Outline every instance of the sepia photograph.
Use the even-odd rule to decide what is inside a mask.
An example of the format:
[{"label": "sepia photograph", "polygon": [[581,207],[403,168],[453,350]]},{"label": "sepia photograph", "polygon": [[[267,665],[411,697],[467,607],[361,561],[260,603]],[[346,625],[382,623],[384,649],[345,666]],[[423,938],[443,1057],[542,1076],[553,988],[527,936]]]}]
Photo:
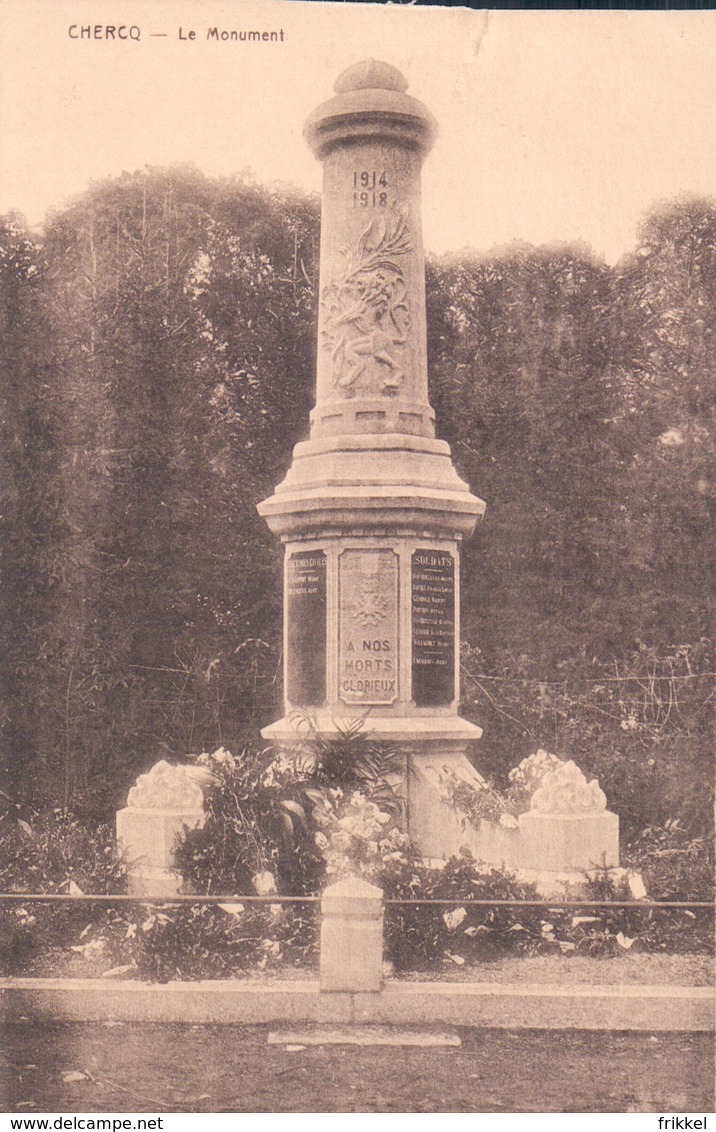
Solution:
[{"label": "sepia photograph", "polygon": [[2,650],[0,829],[0,1105],[13,1129],[185,1129],[235,1113],[439,1113],[620,1115],[658,1132],[705,1128],[714,1106],[714,752],[716,741],[716,19],[713,11],[515,10],[301,0],[0,0],[0,290]]}]

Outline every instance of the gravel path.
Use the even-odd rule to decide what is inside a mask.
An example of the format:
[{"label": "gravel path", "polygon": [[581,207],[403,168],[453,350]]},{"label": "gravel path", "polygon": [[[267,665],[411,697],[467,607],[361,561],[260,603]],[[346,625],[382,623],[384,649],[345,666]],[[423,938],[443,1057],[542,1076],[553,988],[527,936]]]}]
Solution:
[{"label": "gravel path", "polygon": [[[531,983],[582,983],[596,985],[624,984],[701,986],[714,984],[714,958],[703,955],[660,955],[641,953],[626,953],[618,958],[595,959],[582,956],[560,956],[515,957],[461,967],[446,959],[440,967],[425,971],[402,973],[394,977],[411,981],[498,982]],[[87,960],[66,950],[52,949],[21,973],[26,977],[99,978],[108,967],[107,960]],[[282,966],[268,971],[247,970],[236,978],[266,981],[308,979],[318,979],[318,963],[311,968]],[[136,974],[131,971],[126,973],[126,978],[136,978]]]},{"label": "gravel path", "polygon": [[459,967],[448,961],[444,970],[436,974],[430,972],[403,974],[397,977],[407,980],[549,984],[634,985],[658,985],[709,986],[714,984],[714,961],[710,956],[694,955],[675,955],[627,954],[617,959],[593,959],[577,956],[566,958],[559,956],[546,956],[511,958],[478,965]]},{"label": "gravel path", "polygon": [[6,1111],[24,1113],[129,1112],[150,1113],[191,1112],[621,1112],[701,1113],[713,1111],[713,1038],[706,1034],[635,1034],[570,1031],[555,1032],[460,1029],[462,1047],[438,1049],[335,1046],[290,1048],[267,1045],[268,1027],[70,1024],[40,1027],[29,1024],[6,1027],[2,1040],[6,1085],[0,1101]]}]

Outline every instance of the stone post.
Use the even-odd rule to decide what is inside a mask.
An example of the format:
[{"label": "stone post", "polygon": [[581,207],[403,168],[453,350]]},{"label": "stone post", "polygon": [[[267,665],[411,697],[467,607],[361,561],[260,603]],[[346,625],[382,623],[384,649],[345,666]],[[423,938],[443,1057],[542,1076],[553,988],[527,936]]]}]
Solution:
[{"label": "stone post", "polygon": [[331,886],[324,891],[321,904],[322,915],[320,957],[320,991],[356,993],[380,991],[382,979],[383,939],[383,891],[360,878],[349,877]]},{"label": "stone post", "polygon": [[296,445],[287,477],[257,509],[284,544],[284,718],[262,730],[263,737],[285,743],[296,738],[295,712],[309,713],[323,735],[335,734],[342,723],[364,716],[372,737],[402,750],[408,829],[419,846],[422,832],[411,821],[411,789],[426,793],[429,781],[421,771],[424,760],[455,761],[472,771],[463,751],[482,731],[459,716],[459,547],[485,509],[455,472],[448,443],[435,439],[434,414],[428,399],[424,264],[421,224],[420,171],[437,131],[427,107],[405,93],[407,81],[395,67],[371,60],[352,66],[336,80],[335,96],[309,116],[304,136],[324,166],[316,400],[308,440]]},{"label": "stone post", "polygon": [[167,897],[179,894],[183,879],[174,867],[174,851],[177,838],[185,827],[191,829],[203,827],[205,818],[202,789],[192,776],[191,769],[183,766],[172,766],[162,759],[146,774],[139,777],[129,792],[126,807],[116,813],[116,829],[118,846],[126,859],[129,871],[129,893],[136,895]]}]

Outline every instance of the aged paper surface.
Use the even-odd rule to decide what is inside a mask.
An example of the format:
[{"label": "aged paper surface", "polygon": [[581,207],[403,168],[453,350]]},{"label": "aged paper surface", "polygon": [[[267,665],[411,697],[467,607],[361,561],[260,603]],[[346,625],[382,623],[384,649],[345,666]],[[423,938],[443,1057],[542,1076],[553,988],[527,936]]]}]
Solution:
[{"label": "aged paper surface", "polygon": [[0,212],[17,211],[38,228],[49,209],[59,209],[92,182],[150,166],[192,163],[209,175],[247,174],[261,184],[293,185],[307,192],[320,192],[320,167],[302,138],[303,123],[318,103],[330,97],[335,77],[357,60],[373,57],[395,64],[409,80],[409,92],[426,104],[438,120],[440,135],[423,171],[423,224],[426,252],[438,255],[467,248],[483,251],[516,240],[535,245],[583,241],[612,265],[634,246],[643,212],[656,202],[683,194],[716,194],[716,21],[712,12],[583,12],[503,11],[329,3],[174,0],[0,0],[0,116],[2,120]]},{"label": "aged paper surface", "polygon": [[[301,137],[303,122],[314,107],[330,95],[336,75],[362,57],[385,58],[406,73],[411,93],[426,103],[439,122],[440,136],[423,174],[425,248],[437,253],[469,246],[484,250],[516,238],[532,242],[583,240],[612,262],[632,246],[638,220],[648,205],[681,192],[713,192],[715,38],[711,12],[499,11],[319,3],[134,2],[124,9],[96,0],[83,15],[68,1],[4,0],[2,54],[3,162],[2,207],[23,211],[32,224],[94,179],[151,165],[190,161],[209,174],[250,170],[259,182],[287,182],[312,191],[320,190],[320,169]],[[268,41],[237,37],[268,33]]]}]

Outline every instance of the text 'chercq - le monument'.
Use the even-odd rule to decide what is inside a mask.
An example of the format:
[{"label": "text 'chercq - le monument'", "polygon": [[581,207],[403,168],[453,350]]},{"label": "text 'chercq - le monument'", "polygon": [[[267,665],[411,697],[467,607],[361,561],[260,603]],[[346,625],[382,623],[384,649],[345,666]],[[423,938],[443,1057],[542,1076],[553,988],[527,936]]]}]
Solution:
[{"label": "text 'chercq - le monument'", "polygon": [[447,762],[461,778],[475,775],[463,752],[481,730],[459,716],[459,546],[471,534],[485,506],[455,473],[448,444],[436,438],[428,391],[424,256],[421,228],[421,166],[436,137],[436,123],[426,107],[406,93],[407,81],[395,67],[371,60],[351,66],[336,80],[336,96],[318,107],[306,122],[305,136],[324,168],[322,208],[316,404],[310,419],[310,439],[296,445],[287,477],[257,509],[285,545],[285,717],[262,730],[265,738],[287,743],[296,738],[295,712],[307,713],[325,735],[364,713],[371,738],[391,744],[405,755],[403,792],[409,832],[427,856],[441,856],[431,836],[435,764]]}]

